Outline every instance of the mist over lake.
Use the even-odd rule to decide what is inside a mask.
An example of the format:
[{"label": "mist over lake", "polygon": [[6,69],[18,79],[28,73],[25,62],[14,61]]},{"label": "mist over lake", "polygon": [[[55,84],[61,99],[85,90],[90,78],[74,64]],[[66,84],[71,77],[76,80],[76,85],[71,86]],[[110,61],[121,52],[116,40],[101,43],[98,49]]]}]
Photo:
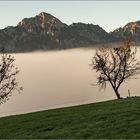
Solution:
[{"label": "mist over lake", "polygon": [[[99,91],[98,86],[92,86],[92,84],[95,84],[96,80],[97,73],[91,69],[91,59],[94,55],[96,49],[90,48],[86,49],[82,48],[76,49],[71,49],[56,51],[41,52],[23,53],[12,54],[16,59],[15,63],[19,68],[21,70],[17,78],[20,84],[24,88],[23,93],[19,94],[15,92],[12,96],[9,101],[5,103],[0,106],[0,116],[4,116],[8,115],[24,113],[35,111],[48,109],[69,106],[90,103],[108,100],[116,99],[115,94],[109,84],[108,85],[105,91]],[[138,79],[130,80],[123,84],[119,91],[122,97],[128,96],[128,90],[129,88],[132,96],[139,96],[140,94],[139,92],[140,88],[139,84],[140,78]],[[140,49],[137,55],[140,56]]]}]

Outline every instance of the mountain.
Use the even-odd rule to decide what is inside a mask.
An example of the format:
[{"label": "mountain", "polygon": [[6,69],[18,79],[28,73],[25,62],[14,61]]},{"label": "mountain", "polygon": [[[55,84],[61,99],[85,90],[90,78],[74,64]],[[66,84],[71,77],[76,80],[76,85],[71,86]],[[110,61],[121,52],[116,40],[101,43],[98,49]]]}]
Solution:
[{"label": "mountain", "polygon": [[120,42],[125,40],[131,35],[133,39],[134,42],[140,42],[140,21],[135,22],[131,22],[127,24],[122,28],[119,28],[109,33],[108,33],[98,25],[79,23],[74,23],[70,25],[69,26],[50,14],[43,12],[34,17],[29,18],[25,18],[14,27],[10,26],[4,29],[0,30],[0,50],[4,50],[6,52],[26,52],[38,50],[45,50],[62,49],[80,47],[85,47],[91,45],[106,43],[116,42]]},{"label": "mountain", "polygon": [[110,42],[114,40],[114,38],[99,26],[97,25],[90,24],[78,23],[74,23],[62,29],[61,34],[61,39],[62,43],[64,46],[65,47],[77,47],[82,46],[80,47],[85,46],[83,47],[90,45],[101,43],[106,43]]},{"label": "mountain", "polygon": [[121,41],[126,40],[128,37],[132,36],[132,40],[137,43],[138,42],[140,42],[140,21],[135,21],[137,22],[130,22],[123,27],[124,28],[119,28],[110,33],[110,35],[111,35]]},{"label": "mountain", "polygon": [[26,18],[21,21],[21,23],[20,21],[16,27],[8,27],[2,30],[0,30],[0,47],[4,47],[5,49],[5,51],[12,52],[20,52],[31,51],[41,49],[49,49],[51,46],[51,49],[56,48],[58,48],[57,47],[59,43],[59,39],[57,36],[62,28],[66,27],[67,25],[61,22],[60,20],[49,14],[43,12],[41,13],[35,17],[31,18]]},{"label": "mountain", "polygon": [[43,12],[38,15],[34,17],[30,18],[24,18],[21,22],[20,21],[16,27],[11,27],[11,26],[4,29],[0,30],[0,48],[5,48],[3,49],[7,52],[24,52],[38,50],[63,49],[66,48],[80,47],[100,43],[104,43],[109,42],[114,40],[114,38],[99,26],[98,25],[79,23],[74,23],[68,26],[55,17],[47,13]]}]

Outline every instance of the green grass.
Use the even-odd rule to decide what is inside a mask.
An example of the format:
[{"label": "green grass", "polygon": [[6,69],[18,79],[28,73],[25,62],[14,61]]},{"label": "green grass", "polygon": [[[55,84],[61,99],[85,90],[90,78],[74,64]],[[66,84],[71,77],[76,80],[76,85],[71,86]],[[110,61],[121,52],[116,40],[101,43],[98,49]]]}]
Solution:
[{"label": "green grass", "polygon": [[65,139],[69,138],[70,139],[75,138],[73,139],[80,138],[84,139],[89,138],[98,138],[131,139],[140,139],[140,99],[138,96],[137,98],[133,98],[117,100],[91,104],[72,107],[51,110],[38,112],[27,114],[0,118],[0,138],[36,138],[45,139],[49,138],[53,139],[57,138]]}]

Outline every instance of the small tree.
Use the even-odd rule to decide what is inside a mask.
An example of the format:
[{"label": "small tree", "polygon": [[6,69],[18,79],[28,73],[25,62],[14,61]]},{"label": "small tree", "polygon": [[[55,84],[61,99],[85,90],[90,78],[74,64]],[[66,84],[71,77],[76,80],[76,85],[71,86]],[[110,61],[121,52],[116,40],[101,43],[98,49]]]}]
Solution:
[{"label": "small tree", "polygon": [[92,68],[96,70],[99,74],[97,79],[97,83],[100,87],[105,89],[106,87],[107,82],[109,82],[111,85],[116,95],[119,100],[121,98],[119,93],[118,90],[123,82],[127,80],[128,79],[136,78],[136,75],[140,73],[140,64],[138,60],[136,58],[136,54],[137,50],[135,46],[135,48],[130,47],[131,43],[131,38],[129,38],[123,45],[117,48],[102,48],[97,50],[94,57],[92,59]]},{"label": "small tree", "polygon": [[13,91],[16,90],[19,92],[22,90],[22,87],[18,87],[18,82],[16,80],[16,76],[19,72],[18,68],[16,66],[15,68],[14,61],[15,61],[14,57],[8,54],[4,53],[0,54],[1,59],[0,60],[0,104],[1,104],[7,101],[12,94]]}]

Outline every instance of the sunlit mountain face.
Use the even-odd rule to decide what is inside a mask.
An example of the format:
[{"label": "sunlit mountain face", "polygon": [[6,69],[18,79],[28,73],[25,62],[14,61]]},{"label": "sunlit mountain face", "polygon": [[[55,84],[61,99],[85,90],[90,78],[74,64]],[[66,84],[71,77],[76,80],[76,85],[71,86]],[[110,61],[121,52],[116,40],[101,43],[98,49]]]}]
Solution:
[{"label": "sunlit mountain face", "polygon": [[140,21],[135,21],[137,22],[131,22],[127,24],[122,28],[119,28],[110,33],[112,35],[116,38],[120,39],[118,40],[123,40],[129,38],[127,37],[132,36],[133,40],[133,41],[138,42],[140,41]]}]

